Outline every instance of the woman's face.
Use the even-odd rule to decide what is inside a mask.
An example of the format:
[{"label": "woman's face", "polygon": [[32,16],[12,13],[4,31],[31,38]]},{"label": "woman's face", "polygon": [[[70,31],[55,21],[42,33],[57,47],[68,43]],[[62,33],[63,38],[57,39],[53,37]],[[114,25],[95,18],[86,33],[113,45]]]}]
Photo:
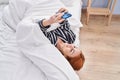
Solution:
[{"label": "woman's face", "polygon": [[73,44],[63,43],[63,45],[61,45],[61,52],[66,56],[73,57],[77,56],[81,54],[81,52],[79,48],[74,46]]}]

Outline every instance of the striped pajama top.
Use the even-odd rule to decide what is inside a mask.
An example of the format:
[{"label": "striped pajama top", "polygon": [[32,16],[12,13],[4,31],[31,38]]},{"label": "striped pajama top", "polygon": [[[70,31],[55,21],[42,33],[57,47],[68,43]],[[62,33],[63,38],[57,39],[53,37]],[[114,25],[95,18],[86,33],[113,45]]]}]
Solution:
[{"label": "striped pajama top", "polygon": [[51,42],[53,44],[56,46],[57,39],[60,38],[63,42],[71,44],[75,41],[76,36],[75,35],[70,28],[70,25],[68,21],[66,20],[61,23],[60,22],[60,27],[57,27],[56,29],[49,31],[46,30],[50,27],[53,27],[49,25],[50,26],[43,26],[42,23],[43,20],[42,20],[38,22],[39,25],[41,30],[44,34]]}]

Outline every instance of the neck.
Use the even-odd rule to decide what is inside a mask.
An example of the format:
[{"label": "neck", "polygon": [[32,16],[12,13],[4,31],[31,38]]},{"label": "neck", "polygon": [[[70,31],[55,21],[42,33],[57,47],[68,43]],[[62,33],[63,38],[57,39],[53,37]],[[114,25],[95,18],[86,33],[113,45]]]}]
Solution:
[{"label": "neck", "polygon": [[56,47],[61,51],[62,47],[64,42],[60,39],[58,38]]}]

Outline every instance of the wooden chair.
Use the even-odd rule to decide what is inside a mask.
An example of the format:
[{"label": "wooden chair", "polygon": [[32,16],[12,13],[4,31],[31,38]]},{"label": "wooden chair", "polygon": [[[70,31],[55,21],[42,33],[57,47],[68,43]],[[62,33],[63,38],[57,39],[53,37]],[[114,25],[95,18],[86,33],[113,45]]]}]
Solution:
[{"label": "wooden chair", "polygon": [[115,3],[116,5],[116,0],[108,0],[108,4],[106,8],[99,8],[91,7],[92,0],[88,0],[87,11],[87,15],[86,13],[87,19],[86,20],[86,24],[88,24],[90,15],[105,15],[105,17],[108,16],[108,21],[107,25],[109,25],[111,21],[112,15],[112,13],[114,9]]}]

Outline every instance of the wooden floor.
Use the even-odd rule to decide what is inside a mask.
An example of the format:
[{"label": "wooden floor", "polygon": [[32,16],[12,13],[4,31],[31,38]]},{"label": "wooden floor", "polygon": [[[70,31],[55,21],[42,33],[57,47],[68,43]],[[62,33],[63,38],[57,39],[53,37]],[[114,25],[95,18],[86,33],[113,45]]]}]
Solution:
[{"label": "wooden floor", "polygon": [[80,37],[80,39],[81,47],[84,53],[86,59],[84,67],[78,72],[79,75],[81,80],[120,80],[120,17],[114,17],[113,16],[112,21],[110,26],[106,26],[106,21],[104,17],[100,16],[92,16],[91,15],[90,20],[88,25],[85,25],[85,16],[83,12],[82,17],[82,22],[84,26],[84,27],[81,28]]}]

